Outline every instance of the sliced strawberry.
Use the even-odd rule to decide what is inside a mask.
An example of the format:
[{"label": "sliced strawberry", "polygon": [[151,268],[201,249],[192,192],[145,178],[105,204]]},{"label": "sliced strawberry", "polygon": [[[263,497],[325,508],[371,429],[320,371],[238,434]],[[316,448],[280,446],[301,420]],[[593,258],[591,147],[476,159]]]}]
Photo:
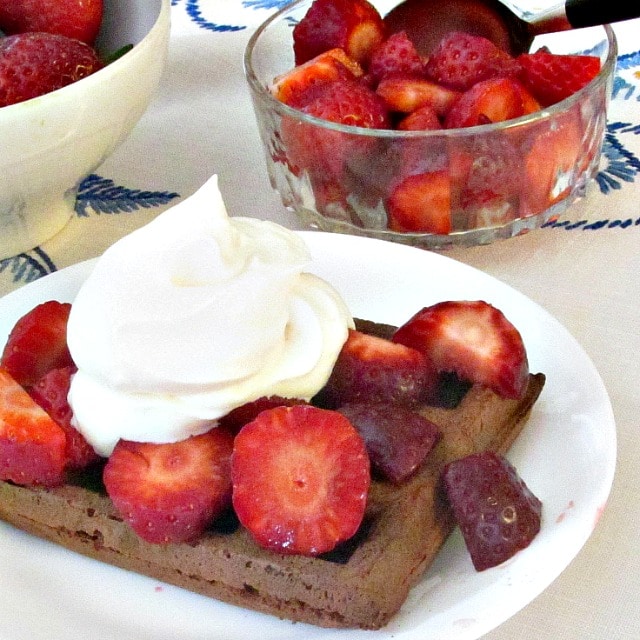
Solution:
[{"label": "sliced strawberry", "polygon": [[435,109],[430,104],[425,104],[408,115],[398,122],[397,127],[398,130],[437,130],[442,129],[442,125]]},{"label": "sliced strawberry", "polygon": [[316,99],[328,84],[337,80],[354,79],[363,76],[363,71],[360,65],[346,55],[342,49],[337,48],[329,50],[277,77],[271,87],[271,93],[279,100],[293,107],[299,108]]},{"label": "sliced strawberry", "polygon": [[342,348],[330,377],[322,393],[323,400],[336,407],[348,402],[367,401],[373,402],[380,401],[408,405],[413,405],[419,402],[429,393],[432,380],[425,357],[418,351],[379,337],[367,334],[351,329],[347,340]]},{"label": "sliced strawberry", "polygon": [[413,44],[404,31],[392,34],[374,50],[368,68],[369,73],[377,83],[383,78],[393,76],[414,77],[424,77],[424,63]]},{"label": "sliced strawberry", "polygon": [[63,484],[65,477],[65,435],[63,430],[29,395],[19,383],[7,372],[0,368],[0,479],[14,482],[21,485],[32,485],[53,486]]},{"label": "sliced strawberry", "polygon": [[452,231],[451,214],[451,203],[452,187],[450,175],[447,170],[439,170],[411,175],[403,180],[394,188],[387,201],[386,205],[389,219],[388,224],[389,228],[396,231],[442,234],[448,234]]},{"label": "sliced strawberry", "polygon": [[446,493],[476,570],[481,571],[501,564],[529,545],[540,530],[542,504],[521,479],[516,470],[505,458],[487,450],[455,461],[445,466],[442,476]]},{"label": "sliced strawberry", "polygon": [[495,78],[479,82],[466,91],[452,107],[447,114],[444,122],[445,128],[460,128],[505,121],[524,115],[523,97],[518,81],[512,78]]},{"label": "sliced strawberry", "polygon": [[596,56],[582,55],[571,55],[553,54],[545,50],[540,50],[533,53],[522,54],[517,58],[522,70],[520,76],[523,82],[542,106],[550,106],[572,95],[581,89],[597,76],[601,67],[600,59]]},{"label": "sliced strawberry", "polygon": [[339,413],[305,405],[282,407],[262,412],[255,420],[244,427],[236,437],[232,461],[233,505],[240,522],[263,548],[282,553],[314,556],[331,550],[339,543],[353,536],[362,522],[370,483],[370,465],[363,440],[347,419]]},{"label": "sliced strawberry", "polygon": [[395,76],[382,79],[375,91],[383,98],[389,110],[404,113],[410,113],[428,104],[440,116],[444,116],[460,98],[461,93],[437,84],[429,80],[409,77],[400,77]]},{"label": "sliced strawberry", "polygon": [[526,387],[529,370],[527,356],[522,338],[519,332],[500,310],[483,301],[445,301],[423,308],[394,333],[392,340],[423,352],[437,372],[454,372],[461,378],[490,388],[503,397],[520,398]]},{"label": "sliced strawberry", "polygon": [[460,198],[461,206],[465,209],[477,209],[489,205],[506,203],[518,194],[521,187],[522,165],[522,157],[520,151],[508,136],[500,137],[494,134],[490,138],[479,136],[471,140],[465,140],[466,147],[458,152],[465,152],[469,154],[468,172],[465,179],[461,181],[462,186]]},{"label": "sliced strawberry", "polygon": [[520,71],[520,64],[509,54],[495,45],[492,41],[481,36],[456,31],[452,31],[445,36],[428,59],[425,69],[426,75],[435,82],[460,91],[466,91],[478,82],[496,77],[516,77]]},{"label": "sliced strawberry", "polygon": [[314,0],[306,14],[293,29],[294,50],[296,66],[301,64],[330,49],[341,48],[353,59],[362,64],[370,59],[372,51],[384,40],[385,30],[382,18],[376,8],[365,0]]},{"label": "sliced strawberry", "polygon": [[294,398],[285,398],[278,396],[268,396],[259,398],[255,400],[244,404],[238,407],[219,419],[219,425],[228,429],[235,434],[246,424],[254,420],[258,414],[265,410],[275,408],[281,406],[292,406],[298,404],[307,404],[306,400]]},{"label": "sliced strawberry", "polygon": [[[352,161],[353,156],[368,156],[376,144],[376,139],[332,130],[293,118],[284,118],[282,122],[282,137],[290,163],[303,169],[309,169],[324,177],[325,182],[334,180],[341,181],[345,164]],[[314,100],[305,105],[301,110],[305,113],[325,120],[349,126],[367,128],[389,128],[389,117],[386,107],[381,99],[371,90],[362,83],[351,80],[339,80],[332,83]]]},{"label": "sliced strawberry", "polygon": [[45,374],[29,391],[31,396],[64,430],[66,437],[66,445],[65,452],[67,469],[74,470],[82,469],[97,461],[99,456],[85,438],[72,424],[72,411],[67,399],[71,378],[76,370],[75,365],[61,368],[53,369]]},{"label": "sliced strawberry", "polygon": [[56,34],[80,40],[88,44],[92,44],[96,38],[102,21],[103,11],[103,0],[0,0],[0,29],[6,34],[30,32],[44,32]]},{"label": "sliced strawberry", "polygon": [[570,186],[573,182],[572,176],[580,170],[580,156],[583,148],[581,129],[577,118],[568,113],[566,118],[554,121],[554,126],[536,135],[525,153],[523,168],[524,172],[521,199],[521,215],[526,216],[541,213],[567,195]]},{"label": "sliced strawberry", "polygon": [[209,432],[174,443],[164,444],[140,443],[122,440],[118,442],[104,469],[103,478],[107,492],[116,508],[141,538],[152,543],[187,542],[199,537],[216,516],[230,505],[231,489],[230,462],[234,438],[228,430],[214,427]]},{"label": "sliced strawberry", "polygon": [[18,320],[11,331],[0,359],[0,365],[24,387],[34,385],[48,370],[74,365],[66,341],[66,328],[71,305],[51,300],[38,305]]},{"label": "sliced strawberry", "polygon": [[439,427],[416,412],[404,407],[387,403],[362,402],[345,404],[339,408],[339,412],[347,417],[363,438],[368,452],[372,467],[392,482],[398,484],[404,482],[418,469],[437,442],[440,436]]}]

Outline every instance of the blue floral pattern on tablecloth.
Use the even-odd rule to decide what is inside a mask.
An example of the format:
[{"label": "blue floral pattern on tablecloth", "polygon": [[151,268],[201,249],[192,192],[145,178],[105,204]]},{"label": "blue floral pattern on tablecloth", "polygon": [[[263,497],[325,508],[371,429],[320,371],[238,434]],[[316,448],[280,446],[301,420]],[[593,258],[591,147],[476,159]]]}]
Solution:
[{"label": "blue floral pattern on tablecloth", "polygon": [[[640,50],[619,55],[607,130],[602,151],[601,168],[590,188],[598,200],[587,217],[580,217],[581,209],[577,207],[557,220],[552,219],[545,225],[547,229],[591,231],[616,228],[627,229],[640,226],[640,211],[637,216],[617,217],[607,215],[607,198],[621,192],[624,186],[636,182],[640,169],[640,124],[626,115],[633,112],[623,106],[633,105],[637,114],[637,104],[640,100]],[[254,28],[269,15],[289,2],[286,0],[171,0],[173,16],[176,22],[183,21],[192,31],[208,33],[212,37],[225,37]],[[171,190],[144,190],[121,184],[99,174],[92,174],[85,179],[80,187],[75,209],[76,219],[91,219],[97,217],[131,215],[141,211],[168,206],[179,194]],[[42,246],[31,251],[0,261],[0,277],[9,281],[11,289],[57,270],[58,265]]]}]

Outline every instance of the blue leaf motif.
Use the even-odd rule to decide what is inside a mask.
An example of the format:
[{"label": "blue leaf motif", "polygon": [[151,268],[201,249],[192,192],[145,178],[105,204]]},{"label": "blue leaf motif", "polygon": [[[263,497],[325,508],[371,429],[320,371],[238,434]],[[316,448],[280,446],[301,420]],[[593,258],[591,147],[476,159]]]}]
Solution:
[{"label": "blue leaf motif", "polygon": [[137,210],[165,205],[180,195],[176,193],[165,191],[145,191],[118,186],[110,179],[103,178],[95,174],[90,174],[81,184],[77,196],[75,207],[77,217],[89,217],[89,208],[99,214],[107,214],[130,213]]},{"label": "blue leaf motif", "polygon": [[57,270],[57,268],[46,252],[39,248],[36,248],[31,251],[8,258],[0,260],[0,273],[7,272],[11,274],[11,278],[14,283],[21,283],[26,284]]}]

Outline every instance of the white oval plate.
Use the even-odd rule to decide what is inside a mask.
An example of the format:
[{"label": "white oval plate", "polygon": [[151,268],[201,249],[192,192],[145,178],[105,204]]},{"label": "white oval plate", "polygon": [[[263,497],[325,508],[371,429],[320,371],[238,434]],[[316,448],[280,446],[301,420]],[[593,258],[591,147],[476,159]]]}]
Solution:
[{"label": "white oval plate", "polygon": [[[530,547],[499,567],[478,574],[473,568],[459,532],[453,534],[426,575],[412,591],[402,610],[385,629],[375,632],[323,629],[292,623],[225,604],[100,563],[35,538],[0,522],[0,639],[5,640],[167,640],[226,640],[260,638],[264,640],[362,639],[367,638],[418,640],[475,640],[508,619],[545,589],[564,569],[587,541],[606,503],[615,470],[616,438],[613,414],[605,388],[590,359],[569,333],[548,313],[520,293],[484,273],[440,255],[382,241],[320,232],[302,232],[314,256],[313,270],[334,284],[346,299],[355,316],[399,325],[423,306],[445,299],[484,299],[502,309],[520,330],[527,346],[532,371],[547,374],[547,383],[524,431],[508,455],[522,476],[544,504],[542,530]],[[0,345],[4,343],[13,323],[37,303],[52,298],[70,302],[94,263],[84,262],[36,281],[0,299]]]}]

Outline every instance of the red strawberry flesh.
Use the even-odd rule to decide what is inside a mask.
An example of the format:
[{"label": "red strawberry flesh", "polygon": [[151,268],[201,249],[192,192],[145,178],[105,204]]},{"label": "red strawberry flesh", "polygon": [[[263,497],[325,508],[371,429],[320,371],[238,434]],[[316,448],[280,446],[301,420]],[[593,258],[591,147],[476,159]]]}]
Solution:
[{"label": "red strawberry flesh", "polygon": [[291,407],[281,407],[262,412],[255,420],[244,427],[236,437],[232,462],[233,492],[233,505],[240,521],[263,548],[282,553],[314,556],[331,550],[354,535],[362,522],[370,483],[370,465],[363,440],[346,418],[339,413],[310,406],[299,405]]},{"label": "red strawberry flesh", "polygon": [[14,482],[21,485],[31,485],[54,486],[62,484],[65,479],[65,435],[63,430],[29,395],[6,371],[0,368],[0,479]]},{"label": "red strawberry flesh", "polygon": [[234,438],[228,430],[213,427],[209,432],[174,443],[160,444],[119,441],[105,466],[103,477],[107,492],[114,505],[137,534],[147,542],[162,544],[195,540],[223,510],[229,506],[231,493],[230,461]]},{"label": "red strawberry flesh", "polygon": [[19,319],[12,329],[0,359],[0,365],[24,387],[33,385],[45,375],[49,370],[74,365],[66,341],[66,329],[71,305],[52,300],[39,304]]},{"label": "red strawberry flesh", "polygon": [[393,340],[421,351],[438,372],[454,372],[461,378],[490,388],[503,397],[520,398],[526,387],[529,370],[526,350],[520,333],[499,309],[483,301],[451,301],[441,302],[421,310],[395,332]]}]

